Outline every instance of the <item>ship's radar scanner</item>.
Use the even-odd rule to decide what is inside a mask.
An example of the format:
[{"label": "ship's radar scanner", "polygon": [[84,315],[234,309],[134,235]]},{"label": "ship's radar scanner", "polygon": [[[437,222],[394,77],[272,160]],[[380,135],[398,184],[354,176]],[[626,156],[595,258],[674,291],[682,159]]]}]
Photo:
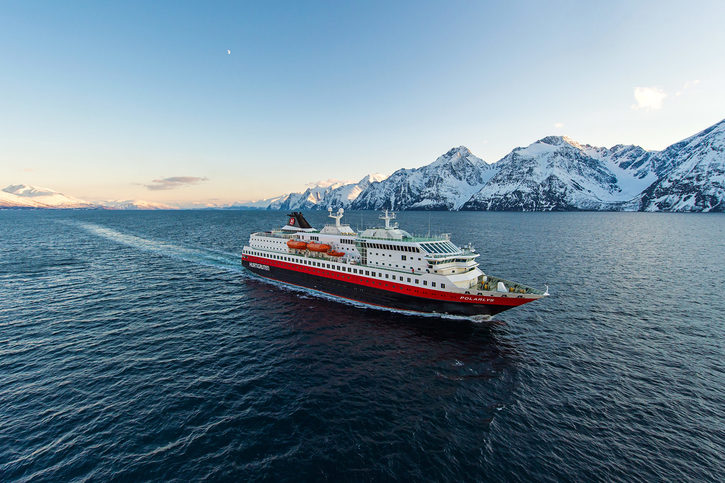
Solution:
[{"label": "ship's radar scanner", "polygon": [[336,227],[340,227],[341,225],[340,221],[343,216],[344,212],[344,208],[339,208],[336,214],[332,215],[332,208],[328,206],[328,216],[331,218],[335,219],[335,225]]},{"label": "ship's radar scanner", "polygon": [[395,219],[395,214],[394,212],[390,212],[387,210],[385,210],[383,215],[379,217],[380,219],[385,221],[385,229],[387,230],[391,229],[395,229],[399,226],[395,222],[391,227],[390,221],[394,219]]}]

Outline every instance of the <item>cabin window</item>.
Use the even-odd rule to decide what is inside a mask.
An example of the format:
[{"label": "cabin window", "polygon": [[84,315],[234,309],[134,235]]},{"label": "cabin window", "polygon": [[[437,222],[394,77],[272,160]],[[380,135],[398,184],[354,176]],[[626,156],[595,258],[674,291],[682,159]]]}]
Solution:
[{"label": "cabin window", "polygon": [[445,288],[445,284],[441,283],[441,288],[445,289],[443,288]]},{"label": "cabin window", "polygon": [[407,280],[408,284],[409,283],[411,282],[411,278],[408,277]]},{"label": "cabin window", "polygon": [[424,287],[425,286],[427,286],[427,282],[425,279],[423,282]]},{"label": "cabin window", "polygon": [[401,258],[404,262],[406,259],[406,255],[401,255]]},{"label": "cabin window", "polygon": [[385,276],[386,279],[389,278],[389,274],[386,273]]},{"label": "cabin window", "polygon": [[368,276],[369,276],[369,271],[365,271],[365,275]]},{"label": "cabin window", "polygon": [[432,287],[436,287],[436,282],[432,282]]},{"label": "cabin window", "polygon": [[415,283],[418,284],[419,284],[419,279],[415,279]]}]

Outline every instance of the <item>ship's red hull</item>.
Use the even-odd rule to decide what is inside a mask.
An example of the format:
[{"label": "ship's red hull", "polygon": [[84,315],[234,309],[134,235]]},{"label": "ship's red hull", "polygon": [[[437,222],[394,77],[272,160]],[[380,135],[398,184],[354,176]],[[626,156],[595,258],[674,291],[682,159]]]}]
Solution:
[{"label": "ship's red hull", "polygon": [[466,316],[485,315],[494,315],[508,309],[536,300],[535,298],[512,295],[491,296],[450,292],[420,288],[379,279],[276,260],[245,255],[241,258],[243,266],[260,276],[282,282],[315,290],[343,298],[368,304],[401,310]]}]

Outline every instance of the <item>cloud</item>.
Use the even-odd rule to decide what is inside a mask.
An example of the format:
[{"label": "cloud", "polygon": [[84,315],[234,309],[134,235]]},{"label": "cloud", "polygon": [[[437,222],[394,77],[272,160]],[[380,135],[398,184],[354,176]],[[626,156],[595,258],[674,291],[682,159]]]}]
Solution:
[{"label": "cloud", "polygon": [[696,79],[694,80],[693,80],[685,82],[683,89],[688,89],[697,85],[700,83],[700,80]]},{"label": "cloud", "polygon": [[143,185],[150,190],[168,190],[190,185],[194,185],[209,179],[205,177],[198,177],[180,176],[178,177],[171,177],[160,179],[156,179],[152,180],[152,184]]},{"label": "cloud", "polygon": [[230,55],[231,54],[231,50],[229,49],[227,49],[227,54]]},{"label": "cloud", "polygon": [[564,127],[564,123],[560,122],[556,122],[554,125],[554,126],[556,129],[560,129]]},{"label": "cloud", "polygon": [[643,109],[646,110],[658,110],[662,108],[663,100],[667,97],[667,93],[662,88],[656,87],[634,87],[634,95],[636,103],[631,106],[632,109],[639,110]]},{"label": "cloud", "polygon": [[686,81],[683,86],[681,90],[678,90],[675,94],[675,96],[680,96],[687,90],[698,85],[701,81],[697,79],[694,80]]}]

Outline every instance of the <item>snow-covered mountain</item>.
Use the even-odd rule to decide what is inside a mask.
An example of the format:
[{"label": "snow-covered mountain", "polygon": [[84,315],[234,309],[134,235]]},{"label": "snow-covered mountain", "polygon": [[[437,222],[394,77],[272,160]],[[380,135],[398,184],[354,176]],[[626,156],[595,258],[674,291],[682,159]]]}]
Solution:
[{"label": "snow-covered mountain", "polygon": [[178,209],[177,207],[161,203],[138,200],[115,200],[93,203],[60,193],[51,189],[22,184],[8,186],[0,191],[0,208],[25,208],[48,209],[104,209],[139,210]]},{"label": "snow-covered mountain", "polygon": [[244,201],[233,203],[224,209],[268,209],[272,205],[276,206],[288,196],[290,196],[288,194],[277,196],[261,200],[251,201]]},{"label": "snow-covered mountain", "polygon": [[640,147],[619,145],[609,149],[582,145],[568,138],[559,136],[548,136],[524,148],[516,148],[495,164],[497,172],[461,209],[468,210],[504,210],[547,211],[620,209],[657,178],[648,171],[638,170],[640,161],[648,159],[651,155]]},{"label": "snow-covered mountain", "polygon": [[128,210],[171,210],[178,209],[178,207],[158,202],[151,202],[143,200],[112,200],[101,202],[102,207],[109,209]]},{"label": "snow-covered mountain", "polygon": [[9,193],[3,190],[0,190],[0,208],[44,208],[45,206],[39,204],[30,199],[24,198],[12,193]]},{"label": "snow-covered mountain", "polygon": [[525,147],[518,147],[495,163],[489,165],[462,146],[452,149],[429,165],[412,169],[400,169],[384,180],[375,180],[367,177],[356,184],[340,184],[310,188],[303,192],[286,195],[265,204],[268,209],[321,209],[328,208],[419,210],[500,210],[531,211],[572,210],[725,211],[725,120],[661,151],[648,151],[635,145],[616,145],[610,148],[581,144],[567,137],[551,136],[543,138]]},{"label": "snow-covered mountain", "polygon": [[63,209],[74,208],[96,208],[97,206],[92,203],[69,196],[63,194],[50,189],[31,186],[29,185],[19,184],[8,186],[2,190],[2,195],[0,195],[0,207],[5,207],[48,208]]},{"label": "snow-covered mountain", "polygon": [[[725,119],[703,131],[659,151],[649,151],[634,145],[616,145],[610,148],[590,146],[562,136],[545,137],[525,147],[517,148],[494,164],[487,164],[463,146],[452,149],[426,166],[410,169],[400,169],[387,178],[380,175],[369,175],[354,183],[330,180],[310,187],[304,191],[253,202],[240,203],[223,208],[302,210],[333,208],[415,210],[539,210],[718,211],[725,212]],[[169,205],[139,201],[116,201],[94,204],[47,189],[24,185],[11,185],[0,191],[0,208],[68,208],[175,209]]]},{"label": "snow-covered mountain", "polygon": [[399,210],[457,210],[475,193],[479,191],[496,172],[493,167],[474,155],[464,145],[452,149],[427,166],[411,169],[400,169],[383,181],[369,185],[350,205],[350,208],[376,210],[385,208]]},{"label": "snow-covered mountain", "polygon": [[707,129],[671,146],[654,156],[656,164],[665,166],[659,179],[644,190],[639,198],[639,209],[645,211],[675,211],[692,212],[725,211],[725,119]]},{"label": "snow-covered mountain", "polygon": [[[300,193],[292,193],[271,199],[269,203],[264,207],[268,209],[291,210],[298,210],[321,209],[347,207],[366,189],[372,184],[384,180],[385,176],[378,174],[371,174],[354,183],[329,180],[323,183],[315,185]],[[246,203],[242,206],[252,206]],[[259,205],[264,202],[255,202]]]}]

